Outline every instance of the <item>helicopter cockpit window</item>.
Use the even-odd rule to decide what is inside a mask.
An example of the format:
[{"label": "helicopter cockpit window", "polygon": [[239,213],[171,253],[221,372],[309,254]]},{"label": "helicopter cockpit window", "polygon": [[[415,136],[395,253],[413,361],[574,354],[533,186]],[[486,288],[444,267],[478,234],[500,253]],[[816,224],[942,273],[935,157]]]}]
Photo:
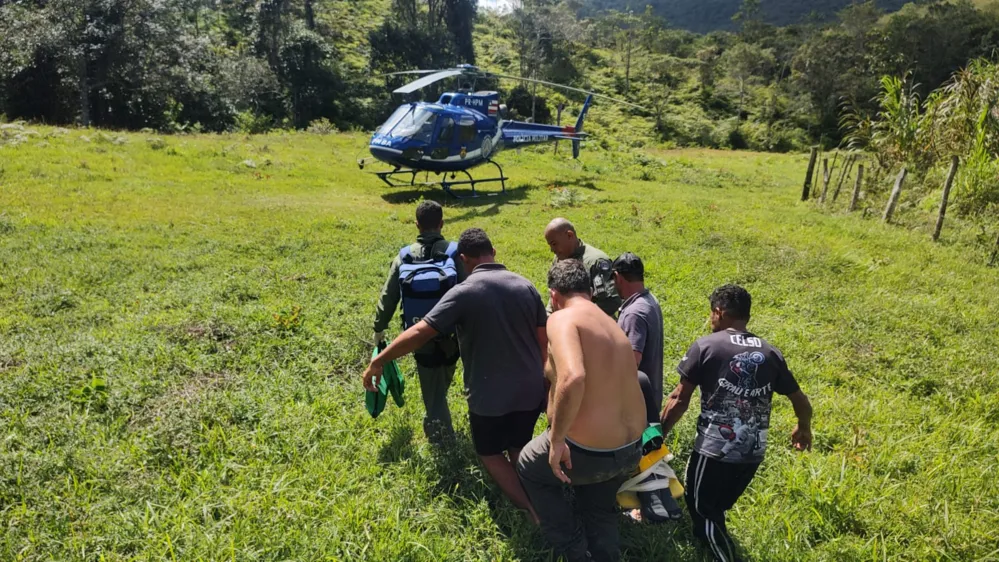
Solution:
[{"label": "helicopter cockpit window", "polygon": [[476,140],[477,136],[477,131],[475,121],[472,117],[463,117],[459,123],[460,133],[460,139],[462,143],[470,143]]},{"label": "helicopter cockpit window", "polygon": [[379,134],[389,134],[394,137],[400,137],[429,142],[433,132],[436,116],[434,112],[421,108],[412,106],[399,108],[379,130]]},{"label": "helicopter cockpit window", "polygon": [[443,119],[438,137],[438,142],[443,143],[449,143],[454,139],[455,129],[455,124],[453,119],[449,117],[444,117]]}]

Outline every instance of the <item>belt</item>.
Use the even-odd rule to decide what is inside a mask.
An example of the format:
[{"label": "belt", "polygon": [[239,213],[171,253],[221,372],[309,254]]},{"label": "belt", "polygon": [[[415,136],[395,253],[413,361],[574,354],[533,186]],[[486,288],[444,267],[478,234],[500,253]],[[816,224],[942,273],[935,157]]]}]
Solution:
[{"label": "belt", "polygon": [[570,449],[589,456],[614,458],[621,453],[627,452],[631,449],[640,449],[642,440],[640,438],[633,442],[615,449],[594,449],[580,445],[566,438],[566,442]]}]

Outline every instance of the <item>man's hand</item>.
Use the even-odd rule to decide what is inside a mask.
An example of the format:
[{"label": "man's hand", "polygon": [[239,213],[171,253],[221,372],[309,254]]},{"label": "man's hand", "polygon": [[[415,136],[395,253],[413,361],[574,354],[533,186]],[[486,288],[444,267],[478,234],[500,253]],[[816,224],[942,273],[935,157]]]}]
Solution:
[{"label": "man's hand", "polygon": [[383,344],[385,340],[385,336],[384,331],[379,331],[374,333],[374,339],[373,337],[375,348],[379,347]]},{"label": "man's hand", "polygon": [[363,386],[367,391],[376,392],[383,373],[383,367],[375,362],[373,361],[364,372],[363,377]]},{"label": "man's hand", "polygon": [[565,441],[551,441],[550,445],[549,460],[550,466],[554,474],[558,479],[567,484],[571,484],[571,481],[562,468],[561,464],[564,463],[566,468],[571,470],[572,467],[569,448]]},{"label": "man's hand", "polygon": [[811,429],[807,427],[803,428],[798,424],[792,432],[792,444],[796,450],[801,451],[811,450],[812,444],[812,436]]}]

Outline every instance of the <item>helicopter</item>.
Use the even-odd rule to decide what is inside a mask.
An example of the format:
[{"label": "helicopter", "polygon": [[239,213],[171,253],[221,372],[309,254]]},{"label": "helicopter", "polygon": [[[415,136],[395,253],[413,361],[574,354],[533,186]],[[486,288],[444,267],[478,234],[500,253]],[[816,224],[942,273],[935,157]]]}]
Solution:
[{"label": "helicopter", "polygon": [[[368,147],[372,157],[359,159],[358,164],[362,170],[372,159],[391,165],[391,170],[373,172],[390,187],[415,186],[440,186],[446,194],[461,198],[452,188],[466,186],[471,189],[471,197],[477,197],[476,185],[488,183],[500,183],[501,190],[488,195],[498,195],[506,192],[505,177],[502,167],[492,158],[502,150],[564,140],[571,141],[573,158],[579,158],[580,142],[588,137],[583,130],[584,120],[595,97],[642,109],[638,105],[581,89],[541,80],[496,74],[483,71],[474,65],[465,64],[446,70],[415,70],[390,73],[381,76],[425,75],[397,89],[392,93],[408,94],[447,78],[460,77],[464,84],[457,92],[444,92],[436,102],[413,102],[399,106],[372,136]],[[476,91],[467,84],[481,78],[499,78],[534,83],[586,94],[586,98],[574,126],[549,125],[504,119],[507,112],[496,91]],[[468,170],[484,164],[492,164],[497,170],[498,176],[475,179]],[[443,177],[436,181],[428,181],[431,173]],[[419,173],[425,173],[425,182],[416,182]],[[462,173],[467,179],[458,179]]]}]

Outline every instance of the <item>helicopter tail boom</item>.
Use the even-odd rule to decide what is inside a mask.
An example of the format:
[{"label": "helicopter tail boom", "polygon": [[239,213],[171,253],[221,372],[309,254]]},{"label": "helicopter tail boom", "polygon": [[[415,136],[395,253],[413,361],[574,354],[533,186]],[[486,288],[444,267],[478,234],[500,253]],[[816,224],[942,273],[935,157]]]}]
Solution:
[{"label": "helicopter tail boom", "polygon": [[570,126],[547,125],[514,121],[504,121],[502,125],[502,142],[507,147],[514,148],[562,140],[569,140],[575,143],[586,137],[585,133],[577,132],[575,128]]},{"label": "helicopter tail boom", "polygon": [[[583,133],[583,126],[585,117],[592,102],[592,95],[588,95],[581,110],[577,119],[575,130],[576,133]],[[579,157],[580,147],[580,141],[578,140],[572,140],[572,150],[573,158],[576,159]]]}]

